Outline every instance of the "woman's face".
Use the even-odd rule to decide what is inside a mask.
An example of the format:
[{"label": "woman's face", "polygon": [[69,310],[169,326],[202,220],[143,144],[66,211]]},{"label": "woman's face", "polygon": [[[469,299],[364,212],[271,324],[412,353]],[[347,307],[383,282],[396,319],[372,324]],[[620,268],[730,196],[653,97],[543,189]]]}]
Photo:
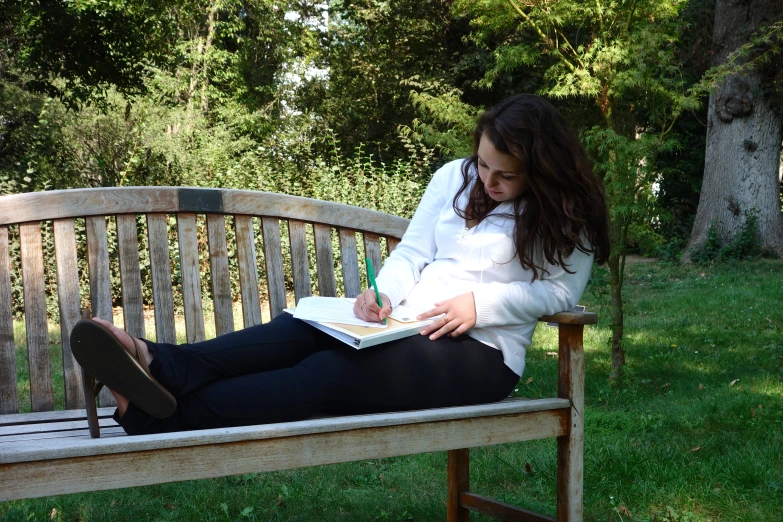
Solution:
[{"label": "woman's face", "polygon": [[527,178],[521,161],[514,156],[498,151],[485,133],[481,138],[478,151],[478,173],[487,193],[491,199],[498,202],[511,201],[516,199],[527,190]]}]

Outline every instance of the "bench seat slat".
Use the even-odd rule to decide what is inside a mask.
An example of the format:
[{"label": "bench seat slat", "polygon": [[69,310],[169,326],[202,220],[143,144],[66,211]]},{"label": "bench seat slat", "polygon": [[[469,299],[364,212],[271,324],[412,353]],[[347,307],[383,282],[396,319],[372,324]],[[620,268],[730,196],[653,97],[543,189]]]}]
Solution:
[{"label": "bench seat slat", "polygon": [[228,261],[225,216],[218,214],[206,214],[207,227],[213,301],[216,335],[219,336],[234,331],[231,288]]},{"label": "bench seat slat", "polygon": [[72,354],[69,339],[70,333],[80,316],[79,276],[78,272],[76,248],[75,228],[73,219],[54,220],[54,238],[58,303],[60,318],[62,354],[66,407],[70,409],[79,408],[84,408],[84,397],[82,391],[81,371]]},{"label": "bench seat slat", "polygon": [[134,337],[146,338],[143,310],[141,277],[138,238],[138,229],[135,215],[118,215],[116,219],[117,223],[117,232],[122,300],[124,319],[124,330]]},{"label": "bench seat slat", "polygon": [[49,355],[48,332],[44,278],[41,223],[20,224],[21,254],[22,263],[25,322],[26,327],[31,399],[31,410],[36,411],[48,411],[54,409],[51,368]]},{"label": "bench seat slat", "polygon": [[329,297],[336,297],[336,281],[334,271],[334,260],[332,246],[331,226],[315,223],[314,226],[314,237],[316,253],[316,264],[319,292],[320,296]]},{"label": "bench seat slat", "polygon": [[280,223],[278,218],[262,217],[262,230],[263,236],[264,256],[266,268],[267,284],[271,317],[273,318],[282,312],[287,306],[284,282],[284,275],[282,257]]},{"label": "bench seat slat", "polygon": [[[488,445],[564,435],[567,428],[567,409],[552,410],[484,417],[444,419],[440,422],[400,423],[400,414],[382,415],[391,422],[375,427],[360,423],[338,430],[302,430],[301,436],[293,435],[248,439],[249,432],[240,440],[229,440],[228,435],[242,432],[237,429],[213,431],[227,435],[211,441],[202,433],[192,446],[165,446],[163,437],[146,441],[152,451],[138,453],[146,436],[109,438],[90,441],[55,439],[39,446],[28,442],[29,449],[18,452],[0,452],[0,502],[22,496],[29,498],[82,491],[131,487],[141,485],[277,470]],[[11,463],[24,460],[24,452],[36,454],[38,462]],[[186,432],[178,435],[181,441],[189,436]],[[341,420],[354,421],[358,417],[348,417]],[[84,459],[79,454],[92,455]]]},{"label": "bench seat slat", "polygon": [[11,288],[9,264],[9,235],[7,226],[0,226],[0,419],[5,414],[16,413],[18,409],[18,401],[16,377],[16,364],[13,325],[13,316],[11,296]]},{"label": "bench seat slat", "polygon": [[200,276],[199,269],[198,242],[196,224],[196,215],[191,213],[178,213],[177,218],[177,231],[179,248],[182,292],[186,329],[187,343],[199,342],[205,340],[205,333]]},{"label": "bench seat slat", "polygon": [[339,230],[339,240],[344,283],[345,297],[352,298],[357,296],[362,292],[361,283],[361,279],[358,262],[358,256],[356,244],[355,230],[343,228]]},{"label": "bench seat slat", "polygon": [[252,217],[241,215],[234,216],[240,289],[243,314],[243,324],[245,328],[257,325],[262,323],[258,283],[258,268],[256,256],[255,239]]},{"label": "bench seat slat", "polygon": [[[10,426],[0,427],[0,444],[5,443],[5,437],[12,435],[40,433],[45,433],[78,429],[84,429],[88,427],[86,419],[82,420],[67,421],[47,423],[21,424]],[[99,419],[100,426],[116,426],[118,425],[110,416]],[[0,446],[0,451],[2,451],[8,446]]]},{"label": "bench seat slat", "polygon": [[155,213],[147,215],[147,223],[154,310],[156,337],[156,342],[172,343],[176,342],[172,284],[169,249],[168,218],[166,214]]},{"label": "bench seat slat", "polygon": [[[59,422],[75,420],[85,420],[87,417],[84,409],[77,409],[75,410],[63,410],[29,413],[17,413],[4,415],[0,415],[0,427],[21,424],[31,424],[38,423]],[[97,409],[98,418],[111,417],[115,411],[115,407],[103,407]]]},{"label": "bench seat slat", "polygon": [[[3,445],[5,443],[25,441],[31,441],[47,439],[66,438],[90,438],[90,433],[85,422],[81,429],[74,429],[63,431],[56,431],[41,433],[30,433],[10,435],[0,437],[0,451],[2,451]],[[127,437],[123,428],[115,424],[101,427],[100,434],[101,438],[116,437]]]},{"label": "bench seat slat", "polygon": [[[474,420],[485,417],[507,416],[553,410],[566,410],[570,404],[566,399],[551,398],[547,399],[513,399],[490,404],[379,414],[322,418],[296,422],[137,436],[112,441],[100,439],[76,440],[57,443],[48,442],[40,445],[32,441],[17,445],[11,444],[5,445],[0,453],[0,464],[117,453],[230,443],[235,442],[336,432],[369,428],[374,429],[384,427],[469,419]],[[517,421],[517,430],[523,430],[526,424]],[[491,438],[491,431],[484,436]]]}]

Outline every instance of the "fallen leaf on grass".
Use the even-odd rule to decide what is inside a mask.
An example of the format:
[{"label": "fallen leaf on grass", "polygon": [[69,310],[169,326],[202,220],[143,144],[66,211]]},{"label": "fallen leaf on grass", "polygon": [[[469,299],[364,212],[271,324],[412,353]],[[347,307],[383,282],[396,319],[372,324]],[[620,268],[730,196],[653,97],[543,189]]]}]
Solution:
[{"label": "fallen leaf on grass", "polygon": [[49,517],[50,519],[54,519],[57,514],[57,509],[55,508],[53,508],[51,512]]},{"label": "fallen leaf on grass", "polygon": [[701,450],[701,446],[697,446],[689,450],[689,452],[696,452]]},{"label": "fallen leaf on grass", "polygon": [[751,418],[755,418],[755,409],[753,408],[751,408]]},{"label": "fallen leaf on grass", "polygon": [[530,463],[526,461],[525,466],[525,470],[528,474],[532,474],[532,467]]},{"label": "fallen leaf on grass", "polygon": [[527,385],[528,384],[532,383],[534,379],[532,378],[534,377],[531,377],[527,379],[525,384]]},{"label": "fallen leaf on grass", "polygon": [[670,386],[672,384],[670,383],[664,383],[661,387],[661,388],[665,388]]},{"label": "fallen leaf on grass", "polygon": [[632,517],[632,513],[630,511],[627,507],[623,505],[619,505],[616,509],[617,513],[621,515],[626,515],[624,516]]},{"label": "fallen leaf on grass", "polygon": [[730,386],[734,386],[736,383],[740,381],[739,377],[738,379],[735,379],[730,382]]},{"label": "fallen leaf on grass", "polygon": [[176,509],[177,505],[175,504],[164,503],[163,506],[163,507],[167,509],[172,510]]},{"label": "fallen leaf on grass", "polygon": [[699,390],[703,390],[704,387],[702,383],[699,383],[698,388]]}]

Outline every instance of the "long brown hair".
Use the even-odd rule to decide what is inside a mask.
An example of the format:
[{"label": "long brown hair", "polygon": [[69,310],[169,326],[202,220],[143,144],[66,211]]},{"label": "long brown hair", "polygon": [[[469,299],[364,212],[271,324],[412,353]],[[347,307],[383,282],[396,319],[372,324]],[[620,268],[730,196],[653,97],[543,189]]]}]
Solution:
[{"label": "long brown hair", "polygon": [[[609,255],[608,216],[603,185],[592,170],[591,165],[575,132],[551,104],[536,95],[520,94],[507,99],[480,115],[474,135],[473,154],[462,164],[463,184],[452,201],[456,213],[465,219],[483,220],[498,204],[489,197],[477,172],[478,150],[482,137],[489,139],[498,151],[518,158],[523,164],[528,187],[514,202],[513,217],[515,221],[514,237],[516,254],[523,268],[533,271],[533,281],[540,277],[539,270],[546,271],[543,267],[536,264],[536,258],[543,265],[541,254],[549,265],[558,265],[570,273],[563,259],[572,254],[575,248],[587,253],[594,253],[596,262],[604,263]],[[469,193],[469,202],[464,210],[458,207],[457,201],[475,177],[475,182]]]}]

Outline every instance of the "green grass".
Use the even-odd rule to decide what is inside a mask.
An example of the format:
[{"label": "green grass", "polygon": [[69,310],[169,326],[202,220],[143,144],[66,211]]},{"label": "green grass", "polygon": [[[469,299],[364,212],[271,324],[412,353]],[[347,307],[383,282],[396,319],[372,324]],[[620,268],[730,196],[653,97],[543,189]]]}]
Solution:
[{"label": "green grass", "polygon": [[[586,328],[586,361],[585,520],[590,521],[780,521],[783,505],[783,262],[763,260],[734,266],[691,267],[644,263],[628,265],[625,294],[627,367],[621,386],[610,384],[608,296],[596,285],[588,288],[582,302],[600,315],[599,326]],[[311,521],[433,521],[445,519],[445,453],[437,453],[304,469],[13,502],[0,503],[0,519],[12,521],[32,520]],[[555,441],[537,441],[473,449],[471,478],[474,491],[551,515],[555,512]],[[527,370],[514,395],[533,397],[554,396],[556,383],[555,330],[540,326],[528,355]],[[55,327],[51,337],[54,343],[60,334]],[[20,394],[25,386],[20,372]],[[472,521],[490,520],[474,515]]]}]

